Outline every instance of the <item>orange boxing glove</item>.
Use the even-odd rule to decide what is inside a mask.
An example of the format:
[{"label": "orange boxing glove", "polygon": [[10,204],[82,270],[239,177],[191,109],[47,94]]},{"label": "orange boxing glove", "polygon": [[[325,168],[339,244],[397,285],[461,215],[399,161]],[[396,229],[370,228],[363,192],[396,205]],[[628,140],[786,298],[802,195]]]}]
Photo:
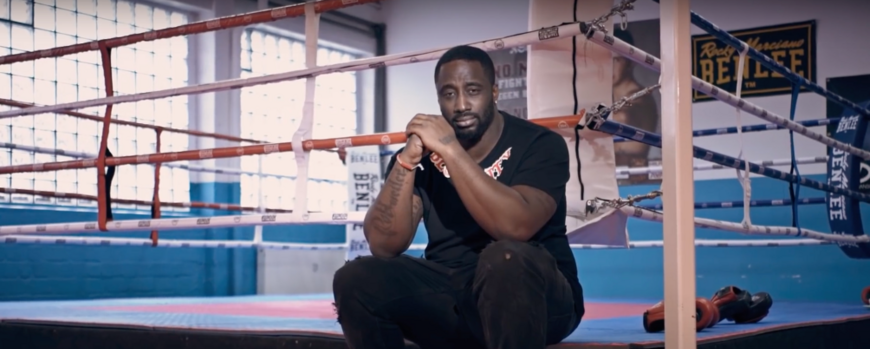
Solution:
[{"label": "orange boxing glove", "polygon": [[[711,301],[705,298],[698,297],[695,302],[696,310],[696,331],[700,331],[713,325],[718,322],[718,310]],[[651,333],[660,332],[665,329],[664,302],[663,300],[645,311],[643,315],[643,326],[646,331]]]}]

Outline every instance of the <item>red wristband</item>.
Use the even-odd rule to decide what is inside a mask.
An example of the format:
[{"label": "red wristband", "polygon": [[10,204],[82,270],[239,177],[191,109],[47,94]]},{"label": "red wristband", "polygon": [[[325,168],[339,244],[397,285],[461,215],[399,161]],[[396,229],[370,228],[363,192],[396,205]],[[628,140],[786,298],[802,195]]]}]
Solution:
[{"label": "red wristband", "polygon": [[399,165],[407,170],[412,171],[416,168],[418,168],[419,167],[422,171],[422,165],[418,164],[416,165],[411,165],[405,162],[401,159],[400,154],[397,154],[396,159],[396,161]]}]

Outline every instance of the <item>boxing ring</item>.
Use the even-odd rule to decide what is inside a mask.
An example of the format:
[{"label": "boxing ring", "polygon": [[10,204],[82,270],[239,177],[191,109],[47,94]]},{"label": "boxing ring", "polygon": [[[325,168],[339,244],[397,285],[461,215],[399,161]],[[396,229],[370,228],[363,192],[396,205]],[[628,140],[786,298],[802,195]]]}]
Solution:
[{"label": "boxing ring", "polygon": [[[0,112],[0,119],[54,112],[100,121],[103,125],[100,147],[94,154],[64,153],[80,160],[0,167],[0,174],[97,168],[98,196],[4,188],[0,191],[52,197],[78,198],[99,202],[96,221],[0,226],[0,242],[8,244],[135,246],[130,248],[233,248],[321,250],[348,250],[351,242],[331,244],[280,243],[263,241],[259,232],[253,240],[180,240],[160,238],[158,231],[279,225],[345,225],[363,222],[365,211],[311,212],[307,209],[307,173],[309,152],[404,143],[406,137],[400,132],[327,139],[311,139],[315,79],[320,75],[435,60],[447,49],[442,48],[363,59],[331,65],[317,65],[315,49],[308,50],[306,69],[185,87],[42,106],[1,99],[0,104],[18,108]],[[662,173],[667,180],[678,171],[699,171],[730,168],[781,180],[828,193],[822,197],[802,197],[774,200],[753,200],[747,188],[742,200],[697,203],[676,197],[681,193],[665,184],[663,190],[632,197],[584,198],[586,214],[658,222],[678,227],[661,241],[627,241],[623,244],[580,244],[569,234],[573,249],[662,248],[686,258],[685,249],[703,248],[835,245],[849,258],[870,259],[870,239],[862,230],[859,203],[870,202],[870,196],[857,191],[859,163],[870,156],[861,146],[870,112],[798,76],[685,7],[679,15],[772,70],[789,78],[797,88],[805,87],[856,112],[856,116],[795,122],[794,109],[788,119],[696,78],[686,79],[694,89],[770,123],[709,130],[689,130],[679,136],[692,147],[683,149],[684,154],[708,162],[697,166],[684,160],[658,167],[622,169],[614,174]],[[133,348],[174,347],[205,348],[345,348],[329,294],[311,295],[0,302],[0,342],[15,348],[124,346]],[[785,346],[867,347],[870,341],[853,335],[870,325],[870,313],[861,302],[847,303],[782,302],[775,299],[770,314],[757,324],[738,324],[723,322],[695,333],[694,295],[675,291],[678,284],[694,291],[693,273],[679,270],[666,255],[666,312],[683,311],[665,333],[645,333],[640,316],[660,299],[586,299],[587,314],[578,329],[556,348],[657,348],[678,342],[705,348],[768,348]],[[299,79],[307,81],[303,119],[291,142],[271,143],[218,134],[163,128],[111,119],[113,105],[181,95],[191,95]],[[269,154],[277,152],[293,152],[298,166],[296,205],[292,211],[202,202],[161,202],[157,196],[160,166],[176,166],[172,162]],[[656,89],[673,92],[676,73],[665,62],[610,35],[603,23],[633,8],[628,0],[595,20],[572,22],[470,44],[488,51],[534,44],[560,38],[577,36],[664,75],[661,83],[618,101],[586,108],[573,115],[538,118],[530,121],[561,132],[596,132],[612,136],[613,142],[639,142],[659,148],[674,147],[673,139],[609,120],[609,115]],[[112,91],[110,49],[132,43],[268,22],[290,17],[306,16],[306,48],[316,47],[319,13],[374,0],[326,0],[259,11],[114,39],[0,57],[1,64],[100,50],[108,91]],[[754,162],[691,145],[691,137],[787,130],[829,146],[827,157],[797,158],[793,149],[791,159]],[[763,226],[750,223],[749,207],[788,206],[796,213],[800,205],[827,205],[832,234],[794,226]],[[111,199],[112,174],[117,166],[145,163],[155,164],[154,200],[148,201]],[[106,145],[110,123],[152,128],[158,135],[157,153],[114,157]],[[160,133],[171,132],[249,143],[254,145],[160,153]],[[744,207],[743,223],[681,216],[676,224],[673,206],[685,210]],[[698,240],[675,236],[688,226],[770,237],[770,239],[734,240]],[[819,181],[771,168],[778,165],[827,163],[829,181]],[[193,207],[237,212],[221,216],[161,218],[160,207]],[[112,204],[125,203],[152,207],[151,219],[113,219]],[[185,166],[192,171],[241,174],[239,170]],[[106,107],[105,117],[76,113],[74,109]],[[810,129],[835,123],[839,126],[831,138]],[[34,152],[53,153],[51,149],[4,144]],[[151,232],[150,238],[123,237],[130,232]],[[426,246],[412,245],[409,253],[419,254]],[[870,288],[863,290],[862,299],[868,304]],[[663,5],[663,19],[673,4]]]}]

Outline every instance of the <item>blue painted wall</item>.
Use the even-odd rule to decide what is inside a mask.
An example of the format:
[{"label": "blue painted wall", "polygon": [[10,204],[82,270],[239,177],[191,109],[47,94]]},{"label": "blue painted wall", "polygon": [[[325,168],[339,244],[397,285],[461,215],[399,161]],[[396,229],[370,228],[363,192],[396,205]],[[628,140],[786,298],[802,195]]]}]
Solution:
[{"label": "blue painted wall", "polygon": [[[727,285],[735,285],[754,291],[767,291],[777,300],[798,300],[860,302],[860,291],[870,284],[870,260],[849,259],[835,245],[779,247],[697,247],[696,254],[697,295],[709,297],[717,290]],[[662,248],[639,248],[641,249],[574,250],[580,277],[587,296],[593,298],[611,298],[660,300],[664,295],[663,252]],[[735,179],[699,181],[695,183],[695,202],[742,200],[742,189]],[[761,207],[750,210],[752,223],[758,225],[792,226],[792,215],[790,207]],[[789,199],[788,183],[768,178],[752,178],[753,199]],[[830,232],[823,205],[799,205],[799,223],[801,227],[826,233]],[[629,219],[629,233],[632,241],[662,240],[662,223]],[[743,208],[695,210],[696,216],[739,223],[743,217]],[[749,235],[705,229],[696,229],[696,239],[770,239],[779,237]],[[651,185],[621,186],[620,196],[644,194],[660,187]],[[800,198],[823,197],[823,192],[801,187]],[[826,182],[824,174],[807,177]],[[418,235],[415,243],[425,243],[425,236]],[[870,217],[865,209],[861,214],[866,223]],[[645,203],[661,203],[657,200]]]},{"label": "blue painted wall", "polygon": [[[725,285],[738,285],[753,291],[769,291],[775,299],[859,302],[861,290],[870,284],[870,260],[849,259],[835,245],[783,247],[696,247],[697,295],[708,297]],[[593,297],[653,298],[660,299],[663,295],[663,251],[659,248],[628,250],[575,250],[581,279],[589,295]],[[725,201],[742,200],[742,189],[736,179],[699,181],[695,183],[695,201]],[[752,224],[792,226],[791,207],[761,207],[751,210]],[[753,178],[752,183],[753,199],[785,199],[789,197],[788,183],[768,178]],[[830,233],[824,205],[800,205],[798,216],[800,227]],[[662,224],[629,219],[629,230],[632,240],[662,240]],[[696,210],[696,216],[740,223],[743,217],[743,208]],[[776,237],[749,235],[705,229],[696,229],[696,239],[767,239]],[[621,195],[642,194],[658,188],[653,186],[632,186],[621,188]],[[800,197],[824,197],[823,192],[802,187]],[[826,183],[825,175],[806,176]],[[865,223],[870,217],[865,209],[861,214]]]},{"label": "blue painted wall", "polygon": [[[95,298],[171,296],[197,297],[254,294],[256,289],[256,255],[253,249],[179,249],[157,248],[33,245],[0,245],[0,300],[72,299]],[[696,254],[698,295],[708,296],[724,285],[738,285],[754,291],[764,289],[780,300],[804,300],[857,301],[861,288],[870,284],[870,261],[848,259],[836,246],[808,246],[804,247],[754,247],[698,248]],[[627,250],[575,250],[581,280],[589,297],[655,299],[663,298],[662,248]],[[325,243],[344,242],[344,226],[296,226],[292,227],[265,227],[264,238],[271,241]],[[95,220],[95,212],[69,212],[28,208],[0,208],[0,225],[85,221]],[[735,180],[711,180],[695,182],[696,201],[741,200],[741,188]],[[191,185],[191,197],[198,201],[238,203],[238,183],[201,183]],[[162,238],[193,239],[252,239],[252,228],[196,230],[160,233]],[[752,223],[766,225],[791,225],[791,207],[767,207],[752,209]],[[787,182],[758,177],[752,181],[753,197],[759,199],[780,199],[788,197]],[[802,227],[829,233],[823,205],[800,206],[800,222]],[[628,223],[632,240],[661,240],[662,224],[631,219]],[[742,219],[742,208],[696,210],[698,216],[737,222]],[[766,237],[698,229],[695,234],[698,239],[754,239]],[[653,186],[621,187],[621,196],[644,193],[657,188]],[[199,209],[189,215],[215,215],[232,213]],[[820,197],[822,192],[802,188],[800,197]],[[140,214],[116,214],[119,219],[145,218],[145,211]],[[426,243],[425,231],[421,227],[414,243]],[[146,238],[149,233],[124,233],[123,236]],[[824,180],[823,176],[813,176],[818,180]]]}]

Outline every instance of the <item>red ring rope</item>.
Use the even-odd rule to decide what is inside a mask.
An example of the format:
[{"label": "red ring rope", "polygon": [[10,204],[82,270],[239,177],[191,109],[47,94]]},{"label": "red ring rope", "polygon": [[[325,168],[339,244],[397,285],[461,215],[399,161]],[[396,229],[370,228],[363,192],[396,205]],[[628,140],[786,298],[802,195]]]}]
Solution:
[{"label": "red ring rope", "polygon": [[[224,140],[238,142],[244,142],[258,144],[269,143],[265,141],[243,138],[234,136],[215,133],[211,133],[193,130],[180,129],[122,120],[114,119],[113,123],[119,125],[131,126],[152,129],[160,128],[164,131],[203,137],[209,137]],[[69,111],[56,111],[56,113],[89,120],[100,122],[104,121],[103,117],[79,112]],[[0,105],[5,105],[20,108],[38,107],[39,105],[0,98]]]},{"label": "red ring rope", "polygon": [[[260,208],[247,206],[202,202],[188,202],[184,203],[176,202],[161,202],[161,206],[183,208],[189,208],[219,210],[247,212],[257,213]],[[48,191],[43,191],[24,189],[0,188],[0,193],[29,195],[56,198],[64,198],[97,201],[97,197],[89,195],[76,193],[68,193]],[[119,204],[149,206],[154,203],[150,201],[124,199],[113,199],[113,204]],[[292,210],[284,209],[276,209],[266,208],[265,213],[292,213]]]},{"label": "red ring rope", "polygon": [[[292,142],[193,150],[167,153],[160,153],[107,158],[104,164],[113,166],[142,163],[157,163],[234,157],[292,151]],[[403,132],[396,132],[346,137],[303,141],[303,150],[320,150],[347,147],[398,144],[404,143],[407,138]],[[24,172],[39,172],[89,168],[95,167],[96,159],[85,159],[60,162],[20,165],[0,167],[0,174],[6,174]],[[538,125],[553,129],[561,129],[572,128],[578,124],[583,115],[584,111],[577,115],[563,116],[528,120]]]},{"label": "red ring rope", "polygon": [[[100,45],[112,48],[141,42],[202,33],[275,21],[281,19],[301,16],[305,14],[305,2],[271,9],[257,11],[192,23],[184,25],[103,40],[22,53],[9,55],[0,57],[0,64],[6,64],[34,60],[41,58],[57,57],[77,53],[98,50]],[[384,0],[321,0],[313,4],[316,13],[326,12],[352,6],[383,1]]]}]

